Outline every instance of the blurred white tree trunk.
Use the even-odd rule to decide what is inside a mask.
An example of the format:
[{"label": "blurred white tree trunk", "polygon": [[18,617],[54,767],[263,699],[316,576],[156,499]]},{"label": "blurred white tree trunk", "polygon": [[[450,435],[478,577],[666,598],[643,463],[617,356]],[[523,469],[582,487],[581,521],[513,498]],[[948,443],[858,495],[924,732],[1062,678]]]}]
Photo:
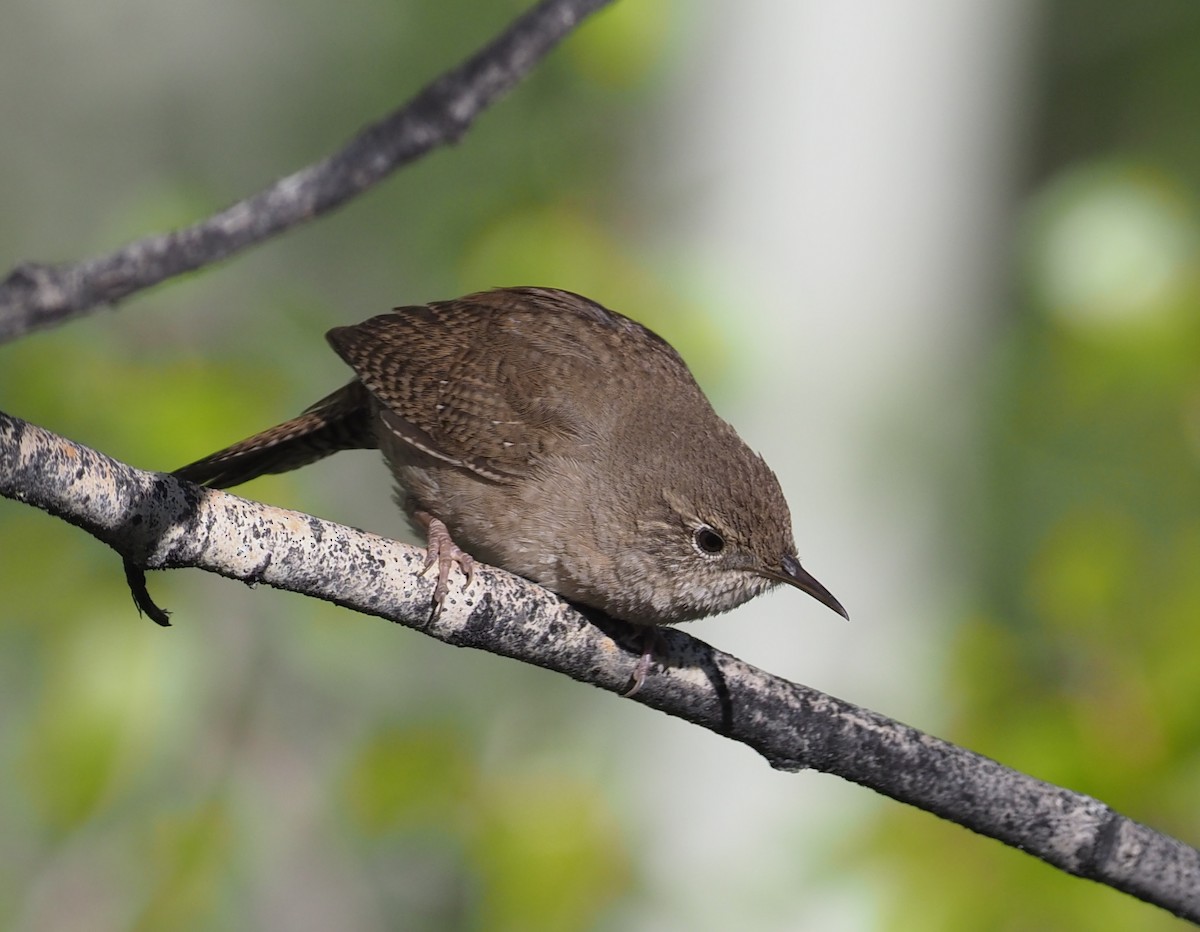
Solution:
[{"label": "blurred white tree trunk", "polygon": [[[749,2],[706,6],[677,101],[683,124],[670,127],[656,185],[681,212],[673,233],[697,276],[696,291],[736,338],[730,353],[748,355],[752,364],[736,373],[739,409],[728,413],[775,467],[791,502],[800,552],[807,565],[848,605],[853,621],[847,626],[780,594],[696,631],[724,648],[784,675],[937,731],[936,686],[944,647],[968,594],[948,557],[969,546],[939,521],[952,505],[945,479],[959,461],[959,489],[970,486],[968,420],[988,317],[1003,306],[1014,162],[1023,149],[1022,103],[1031,68],[1036,8],[1030,3]],[[845,887],[797,888],[798,878],[817,874],[837,840],[872,811],[876,801],[851,787],[813,775],[798,788],[688,729],[670,731],[679,753],[654,755],[675,765],[655,771],[646,799],[646,855],[661,897],[662,916],[646,917],[644,929],[686,910],[691,928],[859,930],[876,927],[864,879],[848,878]],[[723,801],[722,813],[699,824],[688,816]]]}]

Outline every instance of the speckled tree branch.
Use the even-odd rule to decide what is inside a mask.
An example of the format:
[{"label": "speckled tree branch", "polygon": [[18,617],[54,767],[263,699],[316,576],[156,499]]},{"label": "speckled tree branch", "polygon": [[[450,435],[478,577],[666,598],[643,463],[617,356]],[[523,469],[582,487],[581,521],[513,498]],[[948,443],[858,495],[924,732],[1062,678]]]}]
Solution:
[{"label": "speckled tree branch", "polygon": [[[0,412],[0,495],[33,505],[88,532],[134,563],[152,568],[191,567],[312,596],[410,627],[454,646],[476,648],[552,670],[615,693],[626,689],[638,650],[627,646],[629,626],[586,617],[543,588],[494,568],[481,567],[469,590],[454,589],[437,621],[428,623],[432,582],[423,576],[423,551],[348,527],[184,483],[169,475],[139,470]],[[878,714],[764,672],[679,631],[664,631],[663,668],[652,674],[634,700],[753,747],[778,769],[797,771],[808,768],[837,775],[1021,849],[1065,871],[1116,888],[1192,921],[1200,921],[1200,851],[1118,814],[1098,800],[1038,780]],[[147,623],[147,637],[161,635]]]},{"label": "speckled tree branch", "polygon": [[402,166],[441,146],[458,141],[478,116],[519,81],[587,16],[613,0],[543,0],[465,62],[434,80],[403,107],[363,130],[337,153],[281,179],[260,192],[186,228],[138,240],[109,254],[67,264],[21,263],[0,284],[0,344],[32,331],[56,325],[100,307],[114,304],[136,292],[180,274],[207,266],[344,204]]}]

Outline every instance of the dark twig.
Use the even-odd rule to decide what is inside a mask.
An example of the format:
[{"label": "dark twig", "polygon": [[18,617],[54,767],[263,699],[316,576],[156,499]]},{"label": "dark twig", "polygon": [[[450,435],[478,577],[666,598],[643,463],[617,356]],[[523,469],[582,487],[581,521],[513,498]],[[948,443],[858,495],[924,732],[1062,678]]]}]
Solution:
[{"label": "dark twig", "polygon": [[[597,624],[536,585],[490,567],[480,567],[470,588],[453,587],[438,620],[428,621],[432,581],[421,574],[425,561],[420,550],[325,521],[197,487],[163,474],[140,471],[0,412],[0,495],[29,503],[84,529],[136,565],[160,568],[188,566],[313,596],[406,625],[453,645],[473,647],[554,670],[615,693],[625,689],[639,652],[628,626],[610,621]],[[675,629],[662,636],[662,669],[652,672],[635,700],[753,747],[776,768],[793,771],[809,768],[834,774],[1024,850],[1067,872],[1113,887],[1188,919],[1200,922],[1200,851],[1116,813],[1096,799],[1043,782],[873,712],[761,671]]]},{"label": "dark twig", "polygon": [[110,254],[72,263],[53,265],[28,262],[15,267],[0,285],[0,344],[35,330],[53,326],[173,277],[223,260],[243,249],[337,208],[401,167],[437,147],[457,141],[484,110],[516,84],[584,19],[613,0],[543,0],[477,53],[424,88],[408,104],[360,132],[338,153],[281,179],[264,190],[190,227],[138,240]]}]

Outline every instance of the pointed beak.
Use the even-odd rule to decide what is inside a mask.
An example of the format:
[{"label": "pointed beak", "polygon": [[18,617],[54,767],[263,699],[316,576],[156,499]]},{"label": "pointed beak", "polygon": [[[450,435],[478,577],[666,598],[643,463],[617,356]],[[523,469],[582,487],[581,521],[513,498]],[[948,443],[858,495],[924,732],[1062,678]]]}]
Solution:
[{"label": "pointed beak", "polygon": [[801,590],[836,612],[848,620],[849,616],[846,610],[836,598],[818,581],[801,566],[797,558],[791,555],[786,555],[782,558],[781,565],[782,572],[776,578]]}]

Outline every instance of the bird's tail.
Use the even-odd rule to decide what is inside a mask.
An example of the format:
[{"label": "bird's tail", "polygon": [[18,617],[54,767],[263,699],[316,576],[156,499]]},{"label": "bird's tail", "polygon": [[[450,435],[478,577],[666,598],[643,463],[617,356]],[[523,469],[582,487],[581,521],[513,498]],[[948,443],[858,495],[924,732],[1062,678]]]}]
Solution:
[{"label": "bird's tail", "polygon": [[174,476],[214,488],[228,488],[265,474],[282,473],[309,464],[341,450],[354,449],[372,449],[378,446],[371,426],[372,408],[369,394],[360,382],[354,381],[319,401],[294,418],[174,471]]}]

